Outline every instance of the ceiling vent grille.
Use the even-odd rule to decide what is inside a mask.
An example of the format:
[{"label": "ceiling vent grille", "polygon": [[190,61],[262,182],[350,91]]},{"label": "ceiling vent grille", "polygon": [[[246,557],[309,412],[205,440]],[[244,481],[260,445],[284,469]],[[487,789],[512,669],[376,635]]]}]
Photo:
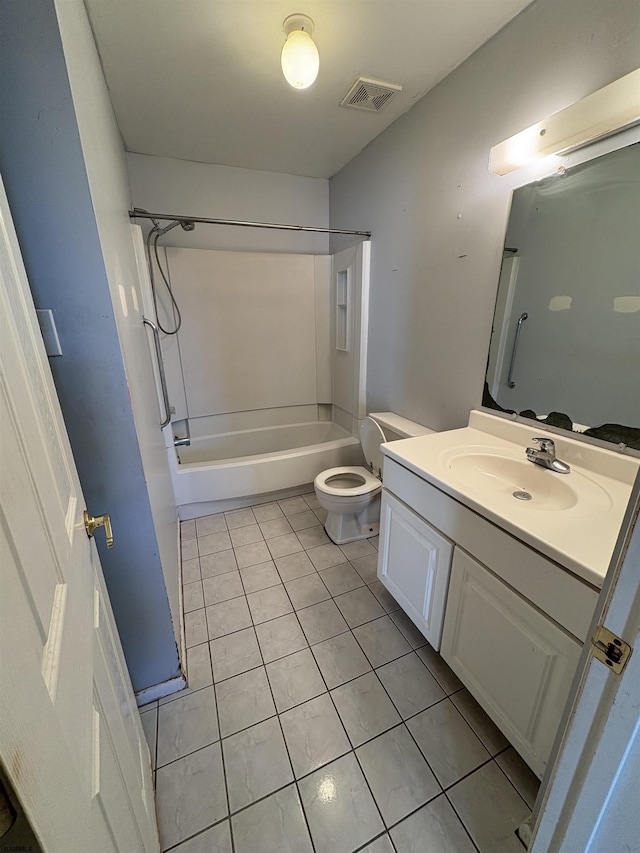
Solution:
[{"label": "ceiling vent grille", "polygon": [[372,112],[380,112],[398,92],[402,91],[403,86],[363,77],[359,77],[341,101],[340,106]]}]

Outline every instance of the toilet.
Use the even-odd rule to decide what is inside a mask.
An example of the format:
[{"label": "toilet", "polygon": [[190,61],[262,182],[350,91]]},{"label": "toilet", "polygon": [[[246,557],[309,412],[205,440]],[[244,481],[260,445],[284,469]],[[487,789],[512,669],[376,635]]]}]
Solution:
[{"label": "toilet", "polygon": [[345,466],[328,469],[318,474],[314,481],[314,488],[319,503],[328,513],[324,527],[333,542],[339,545],[376,536],[379,531],[383,456],[380,445],[385,442],[432,433],[433,430],[390,412],[370,414],[361,421],[359,431],[361,444],[367,466]]}]

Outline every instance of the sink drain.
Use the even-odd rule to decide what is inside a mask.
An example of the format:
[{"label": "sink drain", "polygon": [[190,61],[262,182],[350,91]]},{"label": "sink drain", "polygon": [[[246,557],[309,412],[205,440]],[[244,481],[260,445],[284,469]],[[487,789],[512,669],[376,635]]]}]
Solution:
[{"label": "sink drain", "polygon": [[518,490],[513,492],[514,497],[519,500],[526,501],[532,500],[532,495],[526,491],[522,490]]}]

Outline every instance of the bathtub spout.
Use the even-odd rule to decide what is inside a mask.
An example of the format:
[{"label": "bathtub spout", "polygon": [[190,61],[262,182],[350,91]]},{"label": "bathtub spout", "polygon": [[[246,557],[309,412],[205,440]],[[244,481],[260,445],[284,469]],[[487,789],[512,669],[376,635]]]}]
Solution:
[{"label": "bathtub spout", "polygon": [[184,437],[175,437],[173,442],[175,447],[186,446],[190,446],[191,443],[189,435]]}]

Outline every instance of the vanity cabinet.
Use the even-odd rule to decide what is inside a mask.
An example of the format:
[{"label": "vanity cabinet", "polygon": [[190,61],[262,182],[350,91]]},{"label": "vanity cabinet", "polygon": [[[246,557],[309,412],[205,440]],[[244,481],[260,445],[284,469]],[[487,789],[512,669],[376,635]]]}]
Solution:
[{"label": "vanity cabinet", "polygon": [[453,561],[441,652],[444,658],[536,773],[542,775],[551,749],[581,652],[581,644],[485,567],[462,550],[456,547]]},{"label": "vanity cabinet", "polygon": [[435,649],[439,651],[453,549],[452,543],[387,490],[383,490],[381,508],[379,563],[379,577],[381,581]]},{"label": "vanity cabinet", "polygon": [[394,460],[386,456],[382,498],[378,577],[529,765],[540,777],[545,768],[597,600],[598,590]]}]

